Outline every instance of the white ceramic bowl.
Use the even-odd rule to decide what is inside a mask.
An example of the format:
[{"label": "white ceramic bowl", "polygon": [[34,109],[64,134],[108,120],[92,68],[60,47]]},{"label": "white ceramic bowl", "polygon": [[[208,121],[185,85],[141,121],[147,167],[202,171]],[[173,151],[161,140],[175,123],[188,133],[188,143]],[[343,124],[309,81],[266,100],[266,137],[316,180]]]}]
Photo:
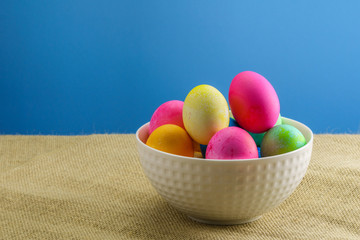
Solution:
[{"label": "white ceramic bowl", "polygon": [[307,139],[307,144],[301,148],[294,151],[279,155],[254,159],[236,160],[216,160],[186,157],[170,154],[151,148],[145,144],[148,137],[148,123],[138,129],[136,136],[140,160],[145,174],[159,194],[171,205],[191,218],[204,223],[225,225],[238,224],[254,221],[270,210],[282,203],[296,188],[304,177],[311,157],[313,142],[313,133],[308,127],[299,122],[283,117],[283,123],[292,125],[299,129]]}]

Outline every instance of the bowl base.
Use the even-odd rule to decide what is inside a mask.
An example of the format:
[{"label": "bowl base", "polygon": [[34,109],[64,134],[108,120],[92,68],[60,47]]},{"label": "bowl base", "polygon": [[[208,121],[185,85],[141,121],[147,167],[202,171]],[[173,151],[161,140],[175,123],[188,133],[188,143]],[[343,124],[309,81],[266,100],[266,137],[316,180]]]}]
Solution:
[{"label": "bowl base", "polygon": [[188,217],[195,221],[202,223],[213,225],[236,225],[248,223],[258,220],[260,217],[261,219],[261,215],[253,218],[242,219],[234,220],[216,220],[202,219],[194,217],[188,215]]}]

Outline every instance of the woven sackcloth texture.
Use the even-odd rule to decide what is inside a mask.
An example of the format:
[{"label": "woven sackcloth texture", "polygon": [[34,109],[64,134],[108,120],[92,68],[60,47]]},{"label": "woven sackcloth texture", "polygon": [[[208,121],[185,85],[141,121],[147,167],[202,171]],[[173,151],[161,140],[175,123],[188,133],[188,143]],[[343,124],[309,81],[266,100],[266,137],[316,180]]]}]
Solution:
[{"label": "woven sackcloth texture", "polygon": [[0,136],[0,239],[179,239],[360,239],[360,135],[315,135],[312,158],[307,172],[302,182],[292,195],[278,207],[264,215],[258,220],[248,224],[232,226],[213,226],[194,222],[168,205],[154,190],[142,171],[137,151],[134,134],[110,134],[108,135],[73,136]]}]

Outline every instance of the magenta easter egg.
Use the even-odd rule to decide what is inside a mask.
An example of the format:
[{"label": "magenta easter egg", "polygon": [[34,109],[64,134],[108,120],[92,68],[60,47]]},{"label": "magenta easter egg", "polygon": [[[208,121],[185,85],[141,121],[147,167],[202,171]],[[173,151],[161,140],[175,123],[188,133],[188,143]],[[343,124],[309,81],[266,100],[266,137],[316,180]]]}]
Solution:
[{"label": "magenta easter egg", "polygon": [[280,105],[279,100],[274,88],[266,78],[259,74],[251,71],[246,71],[240,73],[233,78],[229,90],[229,104],[233,115],[236,121],[246,130],[253,133],[261,133],[266,131],[273,127],[276,123],[280,112]]},{"label": "magenta easter egg", "polygon": [[149,134],[150,134],[157,128],[163,125],[168,124],[173,124],[181,127],[185,129],[184,126],[182,115],[183,108],[184,102],[177,100],[172,100],[167,102],[166,102],[159,106],[153,114],[150,121],[149,126]]},{"label": "magenta easter egg", "polygon": [[258,150],[255,142],[248,132],[238,127],[228,127],[219,131],[211,138],[207,147],[206,154],[206,159],[245,159],[258,158]]}]

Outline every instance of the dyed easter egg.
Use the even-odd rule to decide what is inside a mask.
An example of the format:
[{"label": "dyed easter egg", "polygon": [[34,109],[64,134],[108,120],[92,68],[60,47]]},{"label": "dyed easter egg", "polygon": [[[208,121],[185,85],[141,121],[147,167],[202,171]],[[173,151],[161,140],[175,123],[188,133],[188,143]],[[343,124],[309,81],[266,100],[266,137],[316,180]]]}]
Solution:
[{"label": "dyed easter egg", "polygon": [[239,125],[233,117],[230,117],[229,122],[229,126],[240,127]]},{"label": "dyed easter egg", "polygon": [[203,157],[201,150],[200,144],[194,141],[193,141],[194,157],[200,158],[204,158]]},{"label": "dyed easter egg", "polygon": [[176,125],[170,124],[165,124],[155,129],[150,135],[146,142],[146,146],[147,145],[158,150],[173,154],[184,156],[192,157],[194,156],[193,141],[184,129]]},{"label": "dyed easter egg", "polygon": [[233,118],[234,120],[234,117],[231,111],[232,110],[229,110],[229,114],[230,118]]},{"label": "dyed easter egg", "polygon": [[186,130],[193,139],[200,144],[207,145],[211,138],[215,133],[229,125],[229,110],[227,102],[224,96],[215,88],[209,85],[199,85],[191,90],[187,96],[184,102],[183,111],[183,119],[184,125]]},{"label": "dyed easter egg", "polygon": [[194,158],[204,158],[201,152],[199,152],[195,151],[194,154]]},{"label": "dyed easter egg", "polygon": [[207,147],[206,154],[206,159],[243,159],[258,158],[258,150],[256,145],[253,139],[248,132],[238,127],[227,127],[217,132],[211,139]]},{"label": "dyed easter egg", "polygon": [[150,134],[157,128],[165,124],[172,124],[177,125],[183,128],[184,128],[184,126],[182,116],[183,106],[184,102],[177,100],[173,100],[164,103],[157,108],[153,114],[150,121],[149,128],[149,134]]},{"label": "dyed easter egg", "polygon": [[[253,138],[255,142],[258,145],[256,146],[260,146],[264,135],[265,135],[266,132],[262,133],[253,133],[249,132],[249,133]],[[277,121],[275,124],[275,126],[282,124],[282,119],[280,113]]]},{"label": "dyed easter egg", "polygon": [[195,141],[193,141],[193,147],[194,151],[199,152],[201,152],[200,144]]},{"label": "dyed easter egg", "polygon": [[305,145],[306,143],[305,137],[303,135],[298,129],[293,126],[284,124],[273,127],[268,131],[267,131],[263,138],[261,145],[261,156],[271,156],[281,154],[288,152],[293,151]]},{"label": "dyed easter egg", "polygon": [[231,83],[229,90],[229,104],[234,117],[241,127],[250,132],[255,133],[260,133],[265,132],[274,126],[279,116],[280,110],[280,105],[278,97],[273,87],[268,80],[259,74],[251,71],[244,71],[235,76]]}]

